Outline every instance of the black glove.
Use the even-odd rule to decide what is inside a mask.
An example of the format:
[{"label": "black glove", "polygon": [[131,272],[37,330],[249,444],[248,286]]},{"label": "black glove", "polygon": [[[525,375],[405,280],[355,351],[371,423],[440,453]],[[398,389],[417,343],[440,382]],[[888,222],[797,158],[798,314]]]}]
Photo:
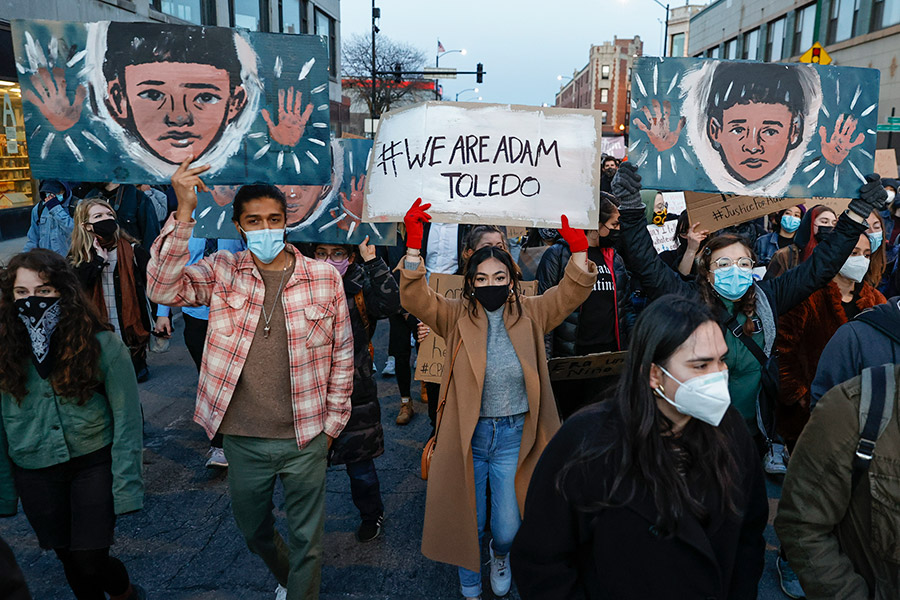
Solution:
[{"label": "black glove", "polygon": [[633,163],[627,162],[623,162],[618,169],[611,183],[611,190],[619,202],[619,209],[644,209],[645,205],[642,200],[640,192],[641,190],[641,176],[637,173],[637,168]]},{"label": "black glove", "polygon": [[885,208],[888,196],[886,191],[882,185],[879,174],[870,174],[866,176],[866,182],[860,189],[859,198],[852,200],[847,208],[865,219],[874,211],[880,211]]}]

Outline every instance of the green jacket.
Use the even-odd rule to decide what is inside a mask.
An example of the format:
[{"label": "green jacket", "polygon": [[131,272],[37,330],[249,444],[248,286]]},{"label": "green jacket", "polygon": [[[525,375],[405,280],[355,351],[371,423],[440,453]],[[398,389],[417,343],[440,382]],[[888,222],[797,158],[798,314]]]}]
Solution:
[{"label": "green jacket", "polygon": [[[856,377],[830,390],[816,405],[791,457],[775,524],[776,531],[792,567],[797,574],[808,599],[881,600],[900,598],[900,443],[900,393],[895,393],[893,413],[887,427],[877,440],[874,456],[868,471],[851,495],[852,465],[860,435],[859,413],[862,377]],[[895,377],[900,378],[900,366],[896,366]]]},{"label": "green jacket", "polygon": [[9,394],[0,392],[0,515],[11,515],[17,512],[18,498],[12,472],[13,464],[26,469],[38,469],[60,464],[112,444],[113,497],[116,515],[142,509],[144,491],[142,475],[142,421],[137,384],[129,350],[119,336],[112,332],[104,331],[96,335],[101,345],[100,368],[101,385],[107,396],[97,393],[80,407],[76,400],[57,396],[49,381],[41,378],[29,360],[27,394],[20,404]]}]

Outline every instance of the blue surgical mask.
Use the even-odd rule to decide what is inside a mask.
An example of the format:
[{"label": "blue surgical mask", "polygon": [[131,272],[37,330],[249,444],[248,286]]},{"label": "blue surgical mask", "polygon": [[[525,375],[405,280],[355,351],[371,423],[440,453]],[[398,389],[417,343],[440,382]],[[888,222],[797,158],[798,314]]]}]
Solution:
[{"label": "blue surgical mask", "polygon": [[870,242],[871,248],[872,253],[876,252],[881,245],[883,241],[883,232],[880,231],[867,234],[867,236]]},{"label": "blue surgical mask", "polygon": [[736,265],[725,268],[719,268],[713,272],[714,277],[713,288],[722,297],[732,301],[736,301],[743,297],[753,282],[752,270],[748,269],[743,269]]},{"label": "blue surgical mask", "polygon": [[796,231],[799,227],[801,222],[800,218],[792,215],[784,214],[781,219],[781,229],[788,233],[792,233]]},{"label": "blue surgical mask", "polygon": [[276,258],[285,247],[285,229],[266,229],[247,231],[240,229],[246,236],[248,248],[254,256],[264,263],[269,264]]}]

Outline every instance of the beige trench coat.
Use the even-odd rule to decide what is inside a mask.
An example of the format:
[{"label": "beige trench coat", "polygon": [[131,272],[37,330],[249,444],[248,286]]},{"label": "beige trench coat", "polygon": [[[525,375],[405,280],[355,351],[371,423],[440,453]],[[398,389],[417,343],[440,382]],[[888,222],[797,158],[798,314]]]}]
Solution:
[{"label": "beige trench coat", "polygon": [[[448,299],[436,294],[426,284],[423,262],[416,271],[401,269],[400,293],[402,306],[445,339],[447,350],[440,397],[446,396],[446,403],[439,424],[439,434],[429,472],[422,546],[422,553],[430,559],[463,567],[475,571],[480,571],[480,551],[477,529],[473,458],[471,440],[479,417],[486,364],[487,318],[480,306],[474,316],[469,310],[469,302],[463,299]],[[561,425],[550,382],[543,336],[557,326],[588,298],[597,279],[597,267],[590,261],[586,272],[570,260],[560,284],[548,290],[542,296],[521,298],[523,314],[517,319],[514,304],[507,304],[504,317],[508,333],[523,368],[529,407],[525,419],[515,479],[516,495],[521,516],[524,511],[526,492],[535,466],[544,448]],[[459,349],[451,374],[449,364],[458,345]]]}]

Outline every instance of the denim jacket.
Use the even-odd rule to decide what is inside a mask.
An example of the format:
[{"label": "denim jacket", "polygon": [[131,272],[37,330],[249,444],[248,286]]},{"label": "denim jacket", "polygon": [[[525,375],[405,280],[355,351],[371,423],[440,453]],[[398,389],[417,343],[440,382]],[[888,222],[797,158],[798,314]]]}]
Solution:
[{"label": "denim jacket", "polygon": [[23,249],[23,253],[35,248],[42,248],[51,250],[63,256],[68,254],[74,222],[69,210],[69,204],[75,200],[70,192],[62,204],[58,204],[47,210],[40,200],[33,208],[31,214],[31,222],[27,235],[28,239]]}]

